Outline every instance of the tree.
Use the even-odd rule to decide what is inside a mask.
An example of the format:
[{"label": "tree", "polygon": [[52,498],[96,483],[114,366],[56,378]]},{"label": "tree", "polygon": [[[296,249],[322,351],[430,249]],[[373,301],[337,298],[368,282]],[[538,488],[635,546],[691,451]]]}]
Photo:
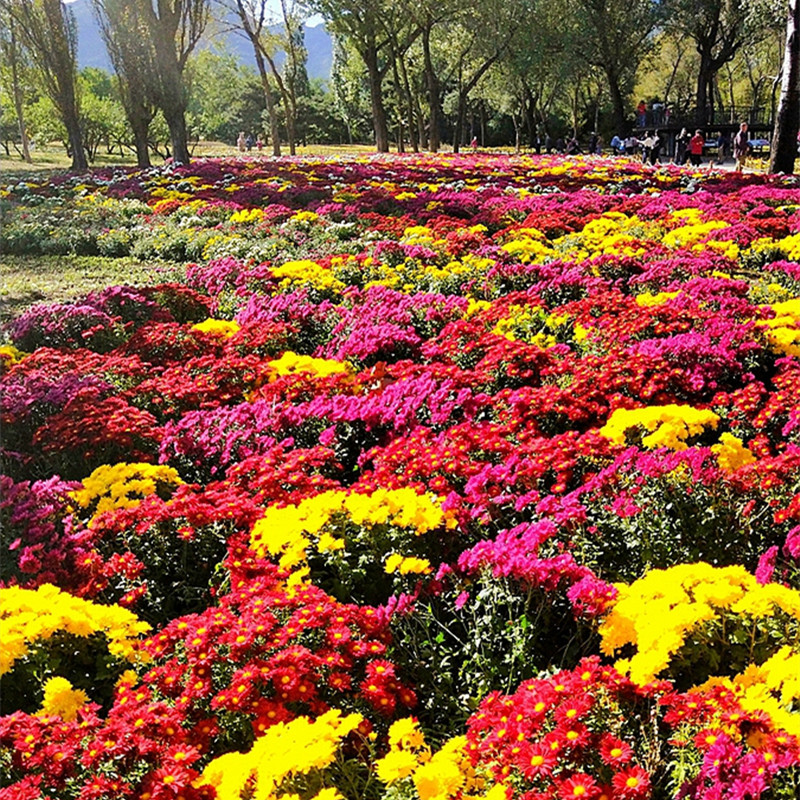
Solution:
[{"label": "tree", "polygon": [[439,78],[439,72],[435,66],[432,43],[434,29],[453,19],[459,7],[455,0],[422,0],[417,4],[413,4],[410,9],[421,32],[424,76],[428,99],[428,147],[431,152],[438,152],[440,145],[440,120],[442,112],[441,82]]},{"label": "tree", "polygon": [[223,0],[221,4],[224,8],[234,11],[240,22],[242,30],[252,45],[265,99],[270,125],[270,137],[272,141],[273,155],[281,156],[281,141],[277,106],[274,98],[267,67],[269,63],[272,71],[276,72],[273,55],[269,50],[270,43],[267,35],[271,17],[267,0]]},{"label": "tree", "polygon": [[130,131],[128,127],[124,110],[114,92],[111,75],[104,70],[92,67],[82,69],[79,75],[79,84],[82,99],[81,108],[81,125],[84,138],[84,144],[90,163],[95,161],[100,145],[105,144],[109,153],[113,144],[117,144],[122,152],[123,144],[130,143]]},{"label": "tree", "polygon": [[147,23],[140,4],[126,0],[93,0],[93,5],[103,38],[117,76],[120,98],[133,133],[137,162],[140,167],[150,167],[148,142],[150,125],[156,112],[155,91],[157,79],[153,69],[155,55],[150,39]]},{"label": "tree", "polygon": [[261,113],[263,108],[263,96],[259,79],[252,68],[243,64],[232,54],[203,49],[194,54],[187,68],[189,99],[187,110],[187,121],[192,131],[202,138],[234,143],[240,130],[256,132],[262,129]]},{"label": "tree", "polygon": [[177,163],[188,163],[190,159],[186,122],[187,94],[183,76],[188,59],[201,37],[208,20],[208,0],[128,0],[138,4],[137,17],[143,20],[148,39],[142,44],[153,53],[154,98],[164,117],[169,128],[173,160]]},{"label": "tree", "polygon": [[339,143],[348,138],[348,133],[345,123],[337,109],[337,101],[324,81],[320,79],[312,79],[309,83],[309,91],[298,98],[298,138],[307,141],[318,143]]},{"label": "tree", "polygon": [[512,49],[515,38],[519,36],[525,22],[530,14],[532,4],[527,0],[487,0],[485,2],[464,8],[448,32],[448,39],[451,49],[451,69],[455,84],[456,100],[456,116],[453,139],[453,152],[458,152],[462,143],[464,125],[469,94],[490,68]]},{"label": "tree", "polygon": [[32,162],[29,146],[29,139],[26,127],[23,108],[24,100],[23,73],[26,67],[24,55],[17,40],[16,29],[16,23],[11,15],[3,14],[4,19],[0,19],[0,49],[6,69],[3,76],[7,81],[13,101],[16,118],[16,125],[19,135],[23,159],[28,163]]},{"label": "tree", "polygon": [[329,28],[336,36],[346,39],[356,51],[364,62],[367,72],[376,147],[378,152],[389,152],[389,134],[383,92],[383,81],[392,64],[391,49],[393,45],[396,54],[404,51],[420,32],[408,10],[405,0],[312,0],[310,7],[325,17]]},{"label": "tree", "polygon": [[577,15],[580,33],[576,40],[581,54],[589,65],[595,66],[604,72],[612,103],[615,130],[620,132],[626,129],[628,99],[633,88],[636,72],[641,61],[653,47],[652,33],[659,21],[660,3],[649,0],[578,0],[572,9]]},{"label": "tree", "polygon": [[724,65],[731,61],[747,39],[753,39],[759,32],[759,14],[752,13],[752,3],[747,0],[668,0],[665,4],[665,18],[678,35],[686,36],[694,42],[699,58],[695,98],[696,123],[701,126],[713,122],[715,105],[714,82],[717,74]]},{"label": "tree", "polygon": [[299,7],[297,3],[280,0],[283,24],[283,50],[286,55],[283,80],[279,82],[283,95],[291,155],[295,154],[295,144],[298,107],[298,97],[309,94],[309,81],[306,67],[308,54],[305,46],[304,35],[305,15],[299,12]]},{"label": "tree", "polygon": [[59,0],[27,0],[21,3],[10,0],[0,0],[0,8],[10,17],[29,56],[38,69],[45,89],[65,128],[68,148],[72,159],[71,170],[84,172],[88,167],[80,123],[79,96],[77,88],[77,37],[75,19],[70,9]]},{"label": "tree", "polygon": [[770,165],[770,172],[793,173],[798,144],[798,131],[800,127],[800,1],[790,0],[786,25],[786,40],[782,73],[781,91],[773,138]]},{"label": "tree", "polygon": [[367,141],[371,115],[369,94],[365,68],[349,41],[342,39],[335,39],[331,80],[332,90],[335,106],[341,118],[346,131],[347,142],[351,144],[355,141]]}]

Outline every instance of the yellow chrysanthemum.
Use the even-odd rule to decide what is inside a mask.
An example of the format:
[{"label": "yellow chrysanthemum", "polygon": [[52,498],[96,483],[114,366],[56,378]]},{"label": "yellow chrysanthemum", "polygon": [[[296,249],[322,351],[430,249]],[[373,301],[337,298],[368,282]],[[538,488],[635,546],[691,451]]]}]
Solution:
[{"label": "yellow chrysanthemum", "polygon": [[628,431],[640,427],[651,433],[642,438],[642,446],[653,449],[663,447],[675,450],[687,449],[686,439],[701,434],[706,427],[716,428],[720,417],[708,409],[697,409],[687,405],[668,404],[637,409],[616,409],[603,427],[598,432],[618,444],[625,444]]},{"label": "yellow chrysanthemum", "polygon": [[67,722],[73,721],[81,707],[87,703],[89,698],[84,691],[74,689],[70,681],[62,677],[52,677],[44,684],[44,697],[40,715],[57,715]]},{"label": "yellow chrysanthemum", "polygon": [[237,321],[209,318],[192,326],[193,330],[213,336],[221,338],[228,338],[234,335],[241,329]]},{"label": "yellow chrysanthemum", "polygon": [[136,642],[150,627],[147,623],[140,621],[133,612],[118,606],[104,606],[71,595],[49,584],[45,584],[34,590],[23,589],[16,586],[0,589],[0,639],[3,643],[0,653],[0,675],[12,670],[15,661],[26,656],[31,644],[49,639],[57,630],[81,637],[86,637],[102,632],[107,639],[109,653],[128,660],[134,660]]},{"label": "yellow chrysanthemum", "polygon": [[171,467],[146,463],[120,463],[113,465],[103,465],[94,470],[89,476],[82,481],[82,488],[71,493],[70,496],[80,508],[88,510],[92,518],[112,509],[137,507],[144,498],[157,492],[170,492],[183,483],[177,471]]},{"label": "yellow chrysanthemum", "polygon": [[744,447],[742,440],[729,433],[723,433],[720,438],[720,443],[711,447],[712,452],[716,454],[721,469],[727,472],[732,472],[741,467],[756,461],[756,457],[748,448]]}]

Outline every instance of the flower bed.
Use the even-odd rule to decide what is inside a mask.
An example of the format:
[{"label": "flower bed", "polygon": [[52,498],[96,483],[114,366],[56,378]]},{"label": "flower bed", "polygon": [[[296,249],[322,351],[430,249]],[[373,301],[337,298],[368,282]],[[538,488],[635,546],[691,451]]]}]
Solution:
[{"label": "flower bed", "polygon": [[314,160],[233,160],[143,172],[119,170],[6,187],[1,246],[19,253],[94,253],[187,261],[185,283],[98,291],[75,303],[34,307],[9,325],[3,358],[2,588],[0,799],[352,798],[538,800],[549,798],[795,798],[800,775],[800,190],[793,179],[646,169],[625,160],[468,156]]}]

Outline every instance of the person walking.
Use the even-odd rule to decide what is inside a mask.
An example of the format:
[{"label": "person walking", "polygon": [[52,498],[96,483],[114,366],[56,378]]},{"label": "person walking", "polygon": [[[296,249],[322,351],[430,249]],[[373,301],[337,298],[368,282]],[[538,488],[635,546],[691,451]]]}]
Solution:
[{"label": "person walking", "polygon": [[653,163],[652,158],[652,152],[658,141],[654,134],[650,132],[647,132],[644,139],[640,140],[641,151],[641,160],[642,164]]},{"label": "person walking", "polygon": [[663,142],[658,131],[654,131],[651,138],[651,143],[649,155],[649,163],[654,166],[658,164]]},{"label": "person walking", "polygon": [[748,126],[746,122],[741,122],[739,130],[733,140],[733,155],[736,163],[735,168],[735,172],[742,172],[746,164],[746,162],[751,150],[751,146],[749,141]]},{"label": "person walking", "polygon": [[676,146],[674,162],[677,166],[681,166],[685,164],[687,159],[689,144],[691,137],[685,126],[681,131],[676,139]]},{"label": "person walking", "polygon": [[689,155],[691,164],[695,166],[700,166],[702,163],[702,157],[705,144],[705,139],[702,131],[698,129],[692,137],[689,143]]},{"label": "person walking", "polygon": [[246,139],[245,132],[241,131],[237,139],[237,145],[239,152],[245,152],[246,148]]}]

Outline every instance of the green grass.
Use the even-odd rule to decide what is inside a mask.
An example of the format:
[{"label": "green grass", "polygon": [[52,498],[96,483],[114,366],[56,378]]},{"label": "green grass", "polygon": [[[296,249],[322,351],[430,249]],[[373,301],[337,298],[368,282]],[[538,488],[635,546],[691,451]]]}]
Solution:
[{"label": "green grass", "polygon": [[64,302],[76,299],[94,290],[98,290],[114,285],[141,285],[161,283],[183,278],[184,267],[167,263],[143,262],[130,258],[112,258],[96,256],[2,256],[0,260],[0,322],[6,322],[22,313],[25,309],[34,304]]},{"label": "green grass", "polygon": [[[3,168],[0,185],[21,179],[33,172],[61,171],[69,169],[71,162],[63,146],[55,143],[35,148],[31,153],[32,163],[27,165],[13,149],[8,157],[3,153]],[[338,155],[366,155],[374,153],[374,148],[367,145],[310,145],[306,147],[297,146],[297,155],[333,156]],[[192,158],[210,158],[231,157],[239,155],[235,145],[218,142],[199,142],[193,149]],[[131,152],[108,154],[101,147],[94,162],[90,166],[90,170],[114,165],[135,166],[136,162],[135,155]],[[254,148],[247,156],[271,156],[271,147],[266,147],[260,153]],[[154,166],[163,163],[159,157],[151,156]],[[288,155],[288,148],[284,145],[281,150],[284,155]]]}]

